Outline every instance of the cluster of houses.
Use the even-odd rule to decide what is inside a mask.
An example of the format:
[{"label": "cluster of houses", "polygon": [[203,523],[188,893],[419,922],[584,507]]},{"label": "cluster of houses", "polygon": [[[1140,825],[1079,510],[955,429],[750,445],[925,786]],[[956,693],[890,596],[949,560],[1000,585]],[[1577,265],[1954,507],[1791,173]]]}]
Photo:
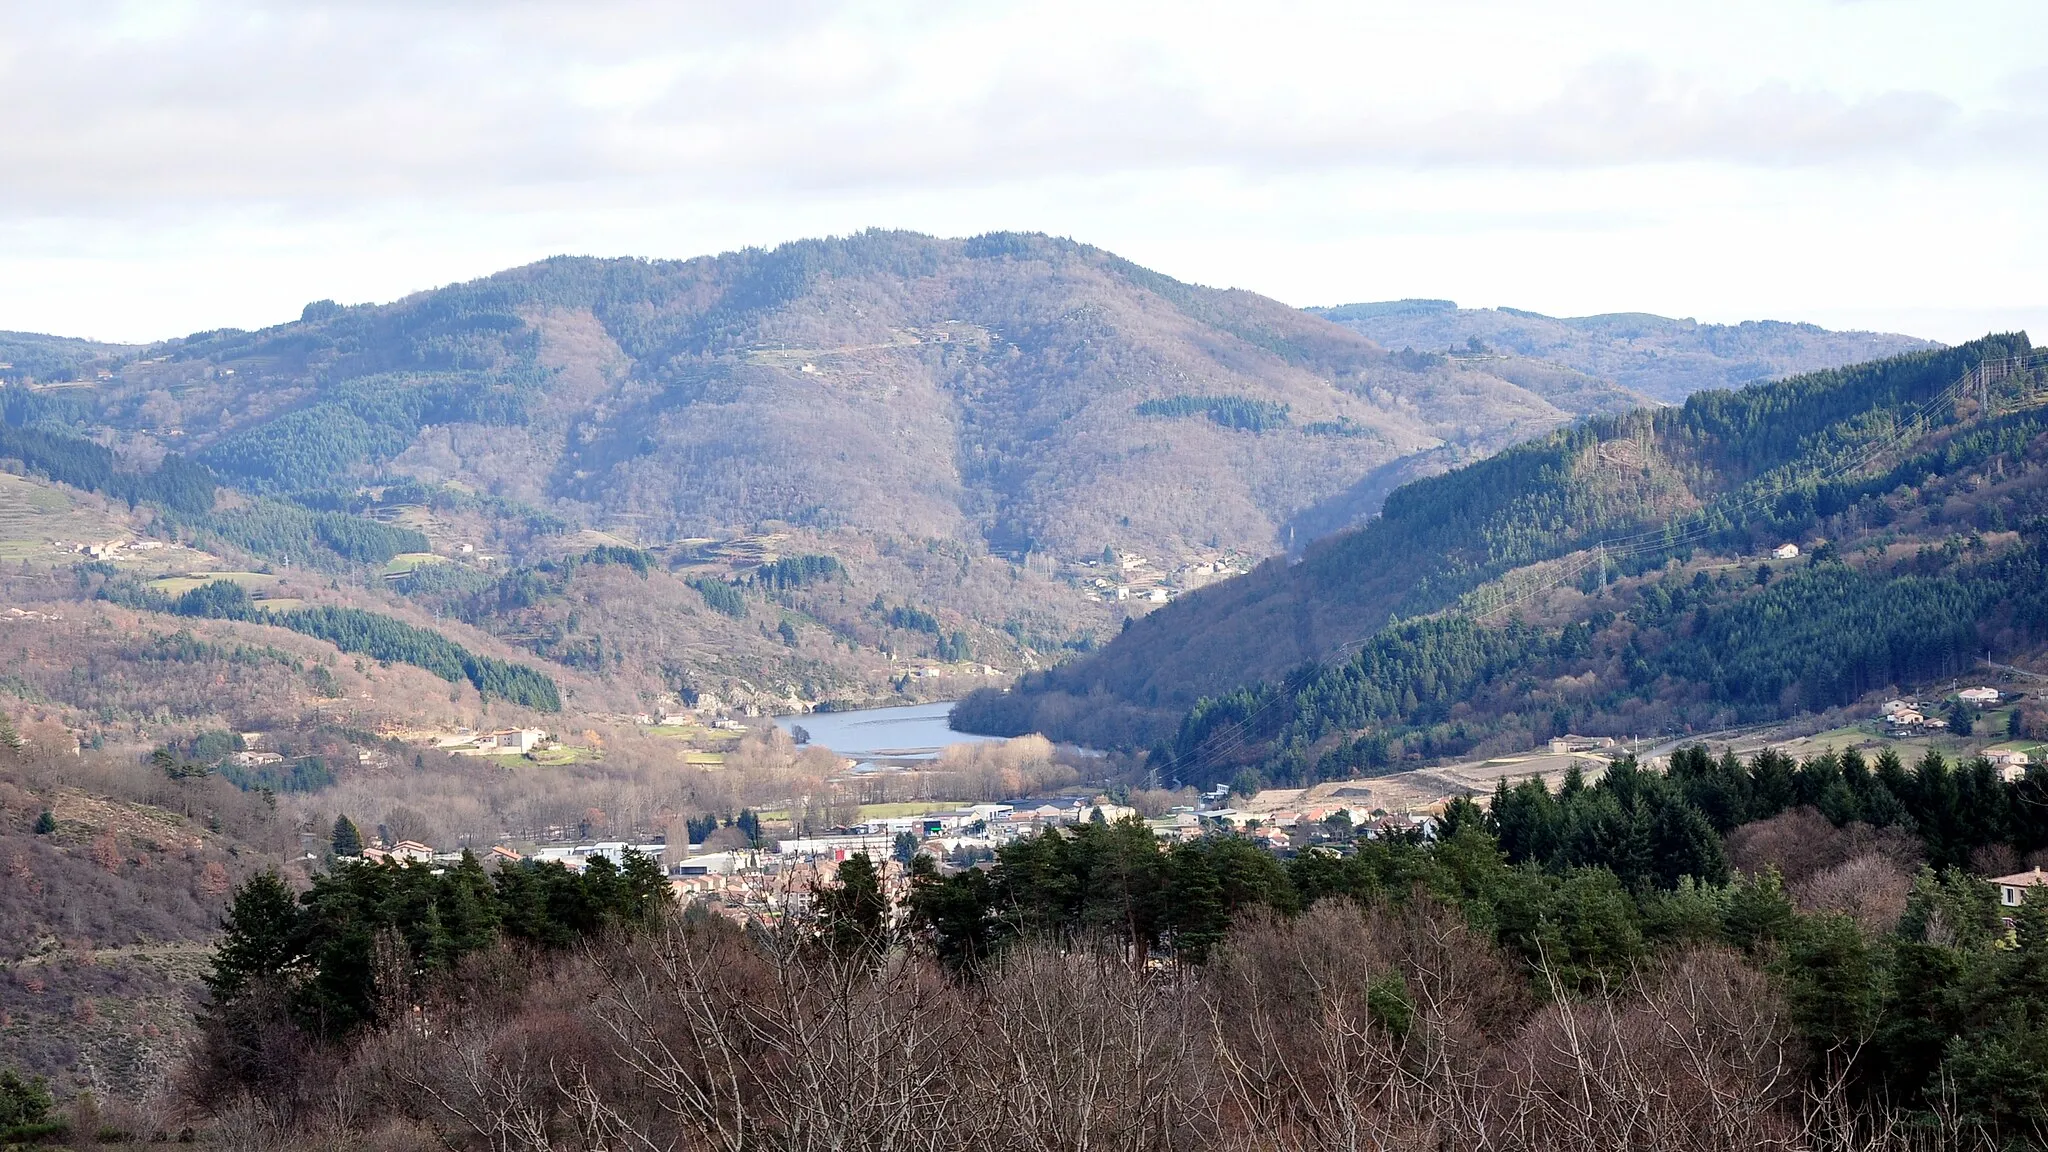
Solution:
[{"label": "cluster of houses", "polygon": [[1914,701],[1892,699],[1885,702],[1881,707],[1878,719],[1895,735],[1910,735],[1945,730],[1948,726],[1947,721],[1941,717],[1926,715]]},{"label": "cluster of houses", "polygon": [[160,550],[166,547],[165,542],[152,540],[129,541],[123,538],[103,541],[84,542],[56,541],[53,546],[59,551],[85,556],[94,560],[109,559],[124,550],[143,552]]},{"label": "cluster of houses", "polygon": [[[1094,799],[1068,797],[1038,801],[974,804],[948,810],[873,819],[846,831],[782,839],[769,848],[747,847],[687,854],[669,861],[668,871],[678,899],[739,919],[772,920],[807,907],[815,886],[832,881],[841,865],[856,854],[863,854],[880,869],[885,891],[900,897],[909,877],[897,858],[905,835],[915,840],[917,851],[956,868],[991,859],[1003,845],[1046,830],[1097,821],[1113,822],[1139,816],[1134,808]],[[1341,827],[1346,835],[1372,836],[1430,832],[1432,821],[1330,805],[1291,811],[1255,812],[1219,807],[1181,808],[1144,822],[1157,839],[1169,843],[1194,839],[1214,831],[1229,831],[1280,852],[1331,837]]]},{"label": "cluster of houses", "polygon": [[[1910,700],[1894,699],[1883,702],[1877,718],[1894,738],[1941,732],[1950,727],[1944,718],[1927,714],[1931,711]],[[2027,753],[2017,749],[1987,749],[1982,754],[1998,771],[2001,778],[2010,781],[2025,775],[2031,761]],[[1998,689],[1985,686],[1974,686],[1957,692],[1954,699],[1961,704],[1976,708],[1993,707],[2005,701],[2005,694]]]},{"label": "cluster of houses", "polygon": [[[409,839],[400,841],[385,848],[365,847],[361,854],[363,860],[374,863],[415,864],[446,866],[460,863],[462,852],[441,852],[426,844]],[[495,846],[480,857],[480,861],[488,866],[517,863],[527,858],[522,854],[503,846]]]},{"label": "cluster of houses", "polygon": [[1211,582],[1249,571],[1251,566],[1241,558],[1232,556],[1180,565],[1163,572],[1143,556],[1120,556],[1110,560],[1088,559],[1070,562],[1067,579],[1101,601],[1166,603],[1182,594]]},{"label": "cluster of houses", "polygon": [[[1048,829],[1136,818],[1136,809],[1099,799],[1067,797],[1032,801],[975,804],[913,815],[881,817],[833,833],[786,837],[769,844],[708,851],[662,843],[599,842],[541,847],[525,858],[581,870],[600,857],[619,864],[629,850],[661,862],[678,899],[737,919],[770,922],[808,907],[815,887],[833,882],[841,865],[863,853],[880,871],[886,890],[899,897],[909,880],[901,861],[906,840],[947,867],[967,867],[993,858],[1001,846]],[[1431,821],[1342,806],[1322,806],[1290,811],[1254,812],[1221,807],[1183,808],[1144,822],[1157,839],[1169,843],[1194,839],[1211,832],[1228,831],[1280,852],[1334,837],[1429,833]],[[459,854],[436,853],[426,845],[405,841],[386,849],[365,851],[366,858],[438,864],[459,860]],[[495,847],[487,863],[522,860],[517,852]]]},{"label": "cluster of houses", "polygon": [[1176,830],[1179,838],[1196,838],[1213,828],[1227,829],[1279,852],[1342,836],[1370,839],[1391,835],[1429,834],[1434,831],[1433,817],[1389,813],[1345,805],[1307,806],[1297,810],[1246,811],[1229,808],[1208,808],[1192,813]]},{"label": "cluster of houses", "polygon": [[[1898,733],[1908,734],[1918,732],[1940,731],[1948,727],[1947,721],[1931,714],[1933,708],[1924,708],[1913,700],[1889,699],[1881,705],[1877,719]],[[1961,704],[1977,708],[1997,706],[2005,697],[1997,688],[1977,686],[1960,690],[1954,698]]]}]

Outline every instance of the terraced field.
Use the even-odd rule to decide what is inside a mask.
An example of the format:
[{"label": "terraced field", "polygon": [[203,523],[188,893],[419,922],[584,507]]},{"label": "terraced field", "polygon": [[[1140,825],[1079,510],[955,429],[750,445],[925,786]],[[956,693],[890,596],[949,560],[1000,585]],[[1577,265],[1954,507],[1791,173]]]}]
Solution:
[{"label": "terraced field", "polygon": [[126,537],[131,529],[124,519],[78,501],[61,489],[8,473],[0,473],[0,561],[70,562],[70,554],[57,552],[51,546],[54,541],[85,541]]}]

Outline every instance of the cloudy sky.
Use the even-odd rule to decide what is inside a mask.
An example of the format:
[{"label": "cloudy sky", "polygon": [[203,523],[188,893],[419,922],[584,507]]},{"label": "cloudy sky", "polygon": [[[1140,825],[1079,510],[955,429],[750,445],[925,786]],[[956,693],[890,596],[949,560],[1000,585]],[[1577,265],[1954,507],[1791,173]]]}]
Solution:
[{"label": "cloudy sky", "polygon": [[1765,317],[1898,330],[1950,340],[2021,325],[2048,342],[2048,4],[2027,0],[1414,3],[761,3],[463,0],[233,2],[0,0],[0,327],[134,341],[291,319],[307,299],[382,300],[556,253],[680,257],[882,225],[956,236],[998,229],[1042,230],[1095,243],[1186,280],[1252,289],[1300,305],[1423,295],[1566,314],[1637,309],[1723,321]]}]

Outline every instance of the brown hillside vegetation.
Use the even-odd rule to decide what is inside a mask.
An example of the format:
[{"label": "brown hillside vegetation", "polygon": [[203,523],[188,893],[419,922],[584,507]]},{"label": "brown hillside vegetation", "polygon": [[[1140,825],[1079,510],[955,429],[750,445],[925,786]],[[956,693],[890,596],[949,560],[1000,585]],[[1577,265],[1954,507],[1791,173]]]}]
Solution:
[{"label": "brown hillside vegetation", "polygon": [[[870,233],[680,262],[553,260],[374,310],[351,309],[255,334],[211,335],[173,344],[168,363],[131,365],[102,399],[113,422],[160,438],[175,429],[200,452],[326,400],[335,382],[431,356],[402,344],[419,326],[438,326],[463,370],[503,370],[529,363],[540,375],[522,421],[437,420],[321,479],[365,479],[387,471],[574,512],[584,521],[646,542],[780,521],[903,537],[977,541],[1004,551],[1086,557],[1108,546],[1168,556],[1195,545],[1267,551],[1287,514],[1335,492],[1374,465],[1452,441],[1490,447],[1628,398],[1603,385],[1563,406],[1488,372],[1444,364],[1404,365],[1353,332],[1251,293],[1187,286],[1081,244],[1018,234],[962,240]],[[1285,423],[1253,430],[1191,415],[1140,416],[1138,404],[1180,396],[1222,397],[1286,407]],[[467,322],[489,308],[492,328]]]},{"label": "brown hillside vegetation", "polygon": [[[43,709],[29,709],[6,721],[0,744],[0,1054],[18,1071],[52,1076],[67,1094],[79,1088],[135,1098],[159,1089],[192,1033],[197,985],[232,890],[255,872],[283,861],[297,837],[285,834],[269,804],[217,778],[171,780],[133,758],[80,752],[74,734]],[[52,826],[37,830],[45,812]]]},{"label": "brown hillside vegetation", "polygon": [[[771,708],[809,700],[954,697],[978,686],[979,662],[1011,677],[1092,647],[1163,599],[1369,516],[1398,483],[1473,460],[1587,414],[1624,411],[1645,397],[1598,374],[1525,356],[1395,353],[1350,329],[1253,293],[1187,285],[1089,246],[1039,235],[995,234],[965,240],[871,232],[683,261],[554,259],[380,306],[308,305],[301,320],[258,332],[212,331],[142,349],[93,350],[110,363],[45,358],[9,411],[25,427],[114,445],[128,467],[153,467],[172,452],[198,458],[229,486],[209,510],[157,522],[154,534],[268,573],[306,562],[305,509],[359,513],[420,533],[460,579],[399,584],[437,615],[457,617],[561,666],[618,678],[628,695],[705,691]],[[598,544],[654,549],[664,571],[627,591],[608,573],[538,601],[468,577],[578,555]],[[777,554],[835,557],[846,581],[787,593],[746,613],[705,613],[685,580],[746,578],[756,560]],[[125,517],[74,492],[43,501],[81,514],[0,517],[0,558],[47,558],[50,540],[118,537]],[[1807,358],[1854,354],[1801,328],[1785,342],[1827,347]]]},{"label": "brown hillside vegetation", "polygon": [[[1779,992],[1736,952],[1707,946],[1675,950],[1596,997],[1537,1001],[1511,962],[1449,910],[1423,901],[1408,910],[1327,902],[1292,921],[1250,915],[1206,971],[1167,977],[1085,948],[1021,945],[972,984],[955,983],[917,954],[825,956],[793,934],[754,939],[716,918],[673,922],[650,936],[541,965],[509,949],[480,957],[446,993],[424,999],[421,1028],[401,1021],[340,1055],[273,1043],[264,1096],[222,1101],[208,1129],[224,1140],[264,1139],[266,1147],[312,1147],[331,1133],[357,1146],[482,1148],[859,1147],[1195,1149],[1493,1148],[1548,1152],[1594,1147],[1721,1150],[1902,1147],[1882,1138],[1839,1145],[1824,1128],[1844,1101],[1804,1086],[1807,1061]],[[203,1069],[195,1091],[218,1091]]]}]

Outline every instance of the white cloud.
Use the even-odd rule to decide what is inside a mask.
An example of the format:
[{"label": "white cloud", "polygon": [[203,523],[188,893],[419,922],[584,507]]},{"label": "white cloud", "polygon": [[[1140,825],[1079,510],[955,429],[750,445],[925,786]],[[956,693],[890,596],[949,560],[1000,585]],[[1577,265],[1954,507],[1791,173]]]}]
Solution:
[{"label": "white cloud", "polygon": [[1297,302],[1425,293],[1554,310],[1633,306],[1709,316],[1942,315],[1950,336],[1966,316],[2048,300],[2027,264],[2048,225],[2015,207],[2038,200],[2048,83],[2026,50],[2048,27],[2039,5],[1785,2],[1686,6],[1612,2],[1245,5],[1057,0],[1040,4],[397,3],[153,2],[0,8],[0,324],[140,338],[218,324],[275,322],[308,297],[381,298],[561,250],[677,256],[876,224],[952,233],[1007,227],[1065,231],[1192,279],[1223,279]]}]

